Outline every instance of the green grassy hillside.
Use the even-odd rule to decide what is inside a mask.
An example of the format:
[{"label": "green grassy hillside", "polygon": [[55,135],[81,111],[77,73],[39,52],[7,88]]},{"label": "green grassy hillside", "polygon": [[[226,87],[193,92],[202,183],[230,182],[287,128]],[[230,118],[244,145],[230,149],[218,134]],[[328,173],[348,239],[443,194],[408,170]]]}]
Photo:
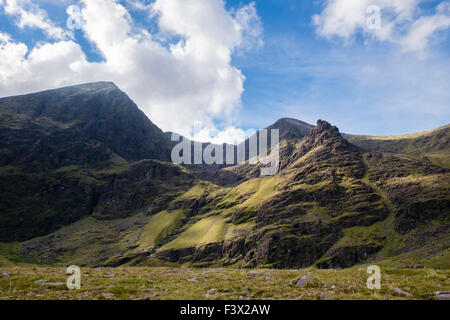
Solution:
[{"label": "green grassy hillside", "polygon": [[430,161],[432,163],[448,169],[450,169],[450,124],[436,129],[418,133],[400,135],[374,136],[343,135],[347,140],[356,145],[371,151],[383,152],[410,155],[416,158]]}]

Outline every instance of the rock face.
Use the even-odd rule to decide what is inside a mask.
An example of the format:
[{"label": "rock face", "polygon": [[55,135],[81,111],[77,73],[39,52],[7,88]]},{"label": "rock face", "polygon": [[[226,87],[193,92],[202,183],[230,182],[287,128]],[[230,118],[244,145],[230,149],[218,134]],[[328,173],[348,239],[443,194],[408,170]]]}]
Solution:
[{"label": "rock face", "polygon": [[[320,119],[315,127],[294,119],[281,119],[267,129],[280,129],[280,153],[281,171],[275,176],[259,177],[259,165],[215,166],[206,169],[175,165],[166,161],[171,143],[117,87],[109,83],[96,83],[24,96],[0,99],[0,242],[20,242],[8,247],[8,260],[19,260],[45,264],[71,264],[95,266],[148,265],[175,263],[197,266],[236,265],[242,267],[281,268],[300,268],[314,266],[321,268],[344,268],[359,263],[403,255],[409,257],[408,265],[418,264],[429,258],[435,261],[449,245],[448,235],[450,227],[450,170],[407,156],[373,152],[362,149],[344,139],[337,128]],[[271,282],[271,274],[262,272],[248,276],[261,276]]]}]

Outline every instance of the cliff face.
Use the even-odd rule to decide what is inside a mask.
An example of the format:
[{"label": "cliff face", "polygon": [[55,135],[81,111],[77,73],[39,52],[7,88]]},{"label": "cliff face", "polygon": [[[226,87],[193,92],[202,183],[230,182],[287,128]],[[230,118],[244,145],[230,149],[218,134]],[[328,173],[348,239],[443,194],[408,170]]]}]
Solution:
[{"label": "cliff face", "polygon": [[227,265],[254,267],[298,268],[314,265],[323,268],[349,267],[359,262],[393,259],[412,264],[442,262],[449,249],[450,206],[450,170],[408,156],[374,152],[361,148],[344,139],[337,128],[320,119],[315,127],[293,119],[281,119],[267,129],[280,129],[280,173],[274,176],[260,177],[258,165],[219,166],[208,168],[181,167],[168,162],[170,142],[158,128],[152,124],[126,95],[111,83],[98,83],[60,89],[24,96],[0,99],[0,242],[0,255],[7,254],[10,260],[49,264],[108,265],[160,265],[166,263],[185,263],[196,266]]}]

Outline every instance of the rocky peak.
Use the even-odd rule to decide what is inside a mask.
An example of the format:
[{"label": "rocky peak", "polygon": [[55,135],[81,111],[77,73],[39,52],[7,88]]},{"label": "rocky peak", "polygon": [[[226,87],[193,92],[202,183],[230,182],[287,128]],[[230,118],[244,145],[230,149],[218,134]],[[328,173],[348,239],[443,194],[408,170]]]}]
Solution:
[{"label": "rocky peak", "polygon": [[326,139],[341,137],[339,130],[336,126],[332,126],[331,124],[326,121],[322,120],[318,120],[317,123],[316,127],[311,130],[311,137]]},{"label": "rocky peak", "polygon": [[316,126],[311,131],[310,135],[304,139],[302,144],[305,148],[310,150],[317,147],[325,144],[345,141],[340,134],[339,130],[336,126],[332,126],[328,121],[318,120]]},{"label": "rocky peak", "polygon": [[309,135],[314,126],[302,121],[296,119],[286,118],[282,118],[277,121],[273,124],[267,128],[270,132],[270,129],[280,129],[280,140],[287,139],[285,140],[297,139],[295,140],[301,139]]},{"label": "rocky peak", "polygon": [[282,163],[281,167],[285,168],[290,166],[313,149],[323,146],[326,147],[331,147],[339,149],[355,149],[356,147],[352,145],[348,142],[341,136],[337,127],[332,125],[326,121],[318,120],[316,126],[311,131],[310,135],[305,137],[295,148],[292,152],[286,159],[282,159]]}]

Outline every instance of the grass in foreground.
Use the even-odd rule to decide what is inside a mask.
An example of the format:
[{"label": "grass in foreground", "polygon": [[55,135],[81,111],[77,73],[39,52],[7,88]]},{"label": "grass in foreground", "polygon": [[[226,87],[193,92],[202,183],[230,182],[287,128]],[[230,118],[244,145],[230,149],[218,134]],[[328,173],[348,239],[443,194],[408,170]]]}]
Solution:
[{"label": "grass in foreground", "polygon": [[[267,299],[271,300],[284,299],[435,299],[435,291],[450,291],[450,270],[418,269],[381,269],[381,290],[369,290],[366,286],[368,275],[365,269],[323,270],[310,269],[292,270],[262,270],[256,274],[248,274],[249,270],[229,269],[196,269],[151,267],[147,268],[130,267],[122,268],[81,268],[81,290],[68,290],[65,283],[68,276],[64,268],[48,267],[29,267],[5,266],[0,268],[0,274],[7,273],[9,277],[0,278],[0,299],[81,299],[85,300],[100,299],[139,299],[166,300],[193,299],[197,300],[210,299],[249,299]],[[301,276],[315,278],[299,289],[294,285]],[[411,294],[411,297],[395,292],[396,287]]]}]

